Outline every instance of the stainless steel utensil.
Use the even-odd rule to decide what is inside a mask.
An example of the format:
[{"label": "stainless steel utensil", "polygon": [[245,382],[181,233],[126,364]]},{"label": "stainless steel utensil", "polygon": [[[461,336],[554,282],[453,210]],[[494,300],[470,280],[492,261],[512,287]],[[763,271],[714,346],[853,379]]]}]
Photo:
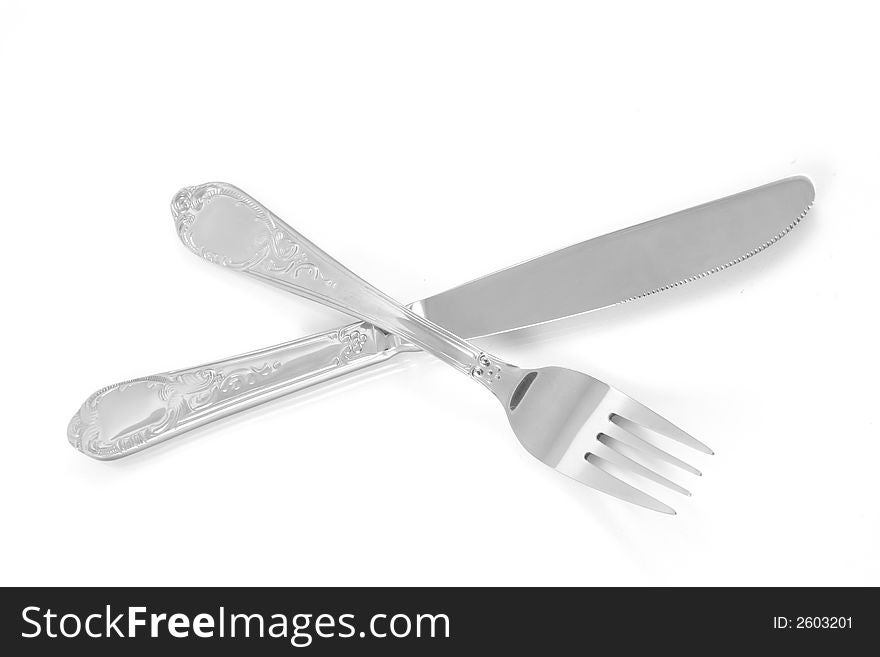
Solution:
[{"label": "stainless steel utensil", "polygon": [[[808,179],[796,176],[573,245],[470,282],[411,305],[414,311],[468,339],[555,320],[645,296],[703,277],[741,261],[774,243],[800,221],[813,202],[814,190]],[[68,438],[72,445],[93,458],[109,460],[132,454],[201,426],[265,402],[377,364],[418,347],[363,321],[319,334],[199,366],[142,377],[107,386],[90,395],[69,423]]]},{"label": "stainless steel utensil", "polygon": [[521,444],[536,458],[577,481],[624,500],[659,512],[674,513],[673,508],[612,474],[621,471],[640,476],[683,493],[688,492],[648,467],[657,458],[680,464],[677,459],[619,426],[614,420],[619,416],[709,455],[710,449],[648,408],[605,383],[583,373],[557,367],[523,369],[487,353],[393,300],[344,267],[243,191],[226,183],[211,183],[181,190],[173,203],[179,237],[193,252],[209,261],[246,274],[365,320],[422,348],[486,387],[500,401]]}]

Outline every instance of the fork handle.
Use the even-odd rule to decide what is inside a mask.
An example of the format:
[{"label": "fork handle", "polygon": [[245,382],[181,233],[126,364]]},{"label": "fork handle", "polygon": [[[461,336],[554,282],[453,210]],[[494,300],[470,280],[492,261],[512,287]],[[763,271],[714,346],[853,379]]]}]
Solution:
[{"label": "fork handle", "polygon": [[209,261],[246,274],[367,321],[415,344],[489,387],[499,376],[500,363],[459,337],[419,316],[372,286],[320,249],[243,191],[227,183],[213,182],[183,189],[172,199],[172,209],[179,237],[190,250]]},{"label": "fork handle", "polygon": [[68,425],[68,438],[73,447],[98,460],[111,460],[132,454],[206,424],[274,399],[382,362],[403,351],[413,351],[413,347],[365,322],[361,322],[238,356],[194,367],[157,374],[107,386],[93,393],[82,405]]}]

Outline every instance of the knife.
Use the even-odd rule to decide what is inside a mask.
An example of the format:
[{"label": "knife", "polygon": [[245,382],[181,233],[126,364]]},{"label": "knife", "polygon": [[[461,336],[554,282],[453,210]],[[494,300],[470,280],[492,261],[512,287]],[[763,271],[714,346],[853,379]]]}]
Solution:
[{"label": "knife", "polygon": [[[476,338],[553,321],[641,298],[709,275],[736,264],[768,248],[795,227],[810,209],[814,198],[813,184],[804,176],[788,178],[602,236],[532,259],[411,304],[417,313],[463,337]],[[319,334],[204,365],[133,379],[99,389],[85,401],[68,425],[68,440],[75,448],[92,457],[105,461],[129,455],[221,418],[293,392],[381,363],[397,354],[418,348],[363,321]],[[175,216],[188,210],[185,197],[176,197],[172,207]]]}]

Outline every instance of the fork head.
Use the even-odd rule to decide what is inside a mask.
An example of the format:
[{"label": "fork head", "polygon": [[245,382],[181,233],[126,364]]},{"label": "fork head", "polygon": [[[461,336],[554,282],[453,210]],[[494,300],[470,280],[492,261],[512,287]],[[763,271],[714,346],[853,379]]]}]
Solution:
[{"label": "fork head", "polygon": [[699,476],[698,470],[640,435],[640,427],[706,454],[713,454],[712,450],[645,406],[605,383],[583,373],[558,367],[523,370],[516,384],[507,388],[504,395],[498,395],[505,407],[510,423],[522,445],[535,457],[560,472],[582,483],[623,500],[663,513],[674,514],[674,509],[626,480],[652,483],[689,496],[687,490],[660,472],[665,470],[680,469]]}]

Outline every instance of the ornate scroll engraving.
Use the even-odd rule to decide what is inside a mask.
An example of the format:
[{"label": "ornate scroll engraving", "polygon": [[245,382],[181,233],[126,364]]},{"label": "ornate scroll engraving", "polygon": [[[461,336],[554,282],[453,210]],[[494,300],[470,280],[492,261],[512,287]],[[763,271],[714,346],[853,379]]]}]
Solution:
[{"label": "ornate scroll engraving", "polygon": [[114,459],[142,449],[219,417],[309,386],[314,383],[370,363],[372,358],[384,359],[397,348],[384,332],[364,323],[356,323],[345,327],[249,354],[195,368],[135,379],[103,388],[89,397],[69,423],[68,440],[75,448],[90,456],[100,459]]},{"label": "ornate scroll engraving", "polygon": [[348,327],[341,329],[338,333],[338,339],[343,348],[339,354],[338,362],[341,364],[355,359],[364,353],[368,337],[367,333],[360,328],[360,324],[353,327]]},{"label": "ornate scroll engraving", "polygon": [[218,375],[219,384],[217,390],[221,393],[227,393],[241,390],[248,387],[254,386],[259,383],[261,379],[269,377],[281,368],[281,361],[274,361],[268,361],[261,366],[243,367],[232,370],[228,372],[219,372]]},{"label": "ornate scroll engraving", "polygon": [[132,380],[106,387],[91,395],[68,424],[68,439],[72,445],[85,453],[102,458],[112,457],[140,447],[161,433],[169,431],[185,417],[211,400],[213,391],[221,385],[221,379],[216,371],[208,369],[171,377],[161,375]]},{"label": "ornate scroll engraving", "polygon": [[277,371],[281,366],[280,361],[271,360],[257,366],[236,368],[226,372],[211,368],[196,370],[173,375],[158,375],[136,379],[105,387],[89,397],[68,425],[68,440],[76,449],[100,458],[111,458],[142,447],[159,436],[175,429],[188,418],[211,407],[223,396],[254,386]]},{"label": "ornate scroll engraving", "polygon": [[[336,286],[336,282],[327,277],[326,272],[302,246],[302,240],[265,207],[238,188],[224,183],[209,183],[197,186],[184,188],[177,193],[172,201],[171,206],[180,239],[194,252],[208,261],[238,270],[252,271],[300,283],[311,279],[331,288]],[[224,220],[247,220],[248,233],[245,237],[251,240],[250,244],[236,244],[237,249],[244,246],[245,252],[232,255],[216,247],[198,243],[194,229],[198,214],[211,204],[220,199],[230,200],[239,206],[250,210],[233,217],[225,217]],[[229,224],[230,238],[237,238],[233,231],[243,229],[242,223]]]}]

